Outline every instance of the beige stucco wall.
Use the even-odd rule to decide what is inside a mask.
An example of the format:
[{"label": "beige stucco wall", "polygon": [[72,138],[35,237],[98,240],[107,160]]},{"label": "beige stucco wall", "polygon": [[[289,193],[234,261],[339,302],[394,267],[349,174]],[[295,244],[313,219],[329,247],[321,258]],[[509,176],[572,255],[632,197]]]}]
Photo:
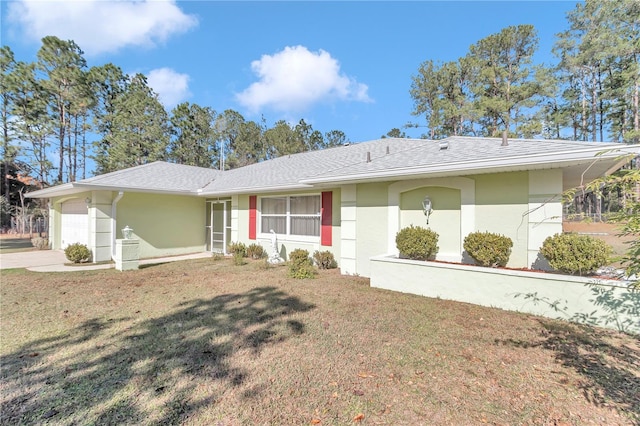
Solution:
[{"label": "beige stucco wall", "polygon": [[529,189],[528,172],[515,172],[513,173],[501,173],[472,176],[476,183],[476,230],[482,232],[490,232],[504,235],[512,239],[513,247],[508,266],[517,267],[528,267],[528,251],[527,247],[529,198],[528,193]]},{"label": "beige stucco wall", "polygon": [[[347,224],[355,227],[355,270],[347,272],[370,277],[369,257],[397,253],[395,246],[395,235],[403,227],[411,225],[427,227],[439,233],[439,246],[438,259],[451,261],[472,260],[463,256],[463,240],[470,232],[485,231],[502,234],[512,239],[513,247],[508,267],[531,267],[542,241],[548,236],[561,231],[562,214],[559,194],[562,183],[562,172],[558,170],[547,170],[539,172],[519,172],[484,174],[463,177],[426,179],[352,185],[348,188],[355,187],[355,221]],[[421,206],[422,201],[427,194],[432,199],[434,208],[427,225]],[[346,197],[343,201],[343,218],[351,214],[351,200]]]},{"label": "beige stucco wall", "polygon": [[192,253],[205,250],[205,199],[192,196],[162,195],[125,192],[122,198],[117,205],[116,224],[117,238],[122,238],[121,231],[126,225],[132,228],[134,237],[140,240],[140,257],[145,258]]},{"label": "beige stucco wall", "polygon": [[[302,191],[275,193],[268,194],[268,196],[282,196],[320,194],[320,192],[332,191],[332,245],[328,246],[320,245],[320,237],[313,241],[303,241],[293,236],[289,237],[278,235],[278,245],[280,253],[285,260],[291,251],[297,249],[302,249],[307,250],[311,256],[316,250],[321,251],[329,251],[333,253],[337,262],[340,263],[341,249],[341,211],[340,207],[341,191],[338,187],[333,189],[325,189],[314,191]],[[249,195],[255,195],[260,196],[266,194],[241,194],[233,199],[237,199],[237,203],[232,202],[232,217],[238,218],[232,222],[232,234],[234,241],[239,241],[245,244],[257,243],[263,246],[269,255],[271,252],[271,240],[270,235],[261,232],[259,218],[257,225],[257,236],[256,240],[249,240]]]},{"label": "beige stucco wall", "polygon": [[[438,234],[438,252],[442,254],[457,255],[462,251],[461,242],[460,215],[461,201],[460,190],[451,188],[433,186],[415,189],[401,194],[400,199],[400,227],[404,228],[412,225],[430,229]],[[429,224],[422,208],[422,203],[426,195],[432,200],[433,211],[429,217]]]},{"label": "beige stucco wall", "polygon": [[387,207],[388,199],[388,183],[373,183],[369,184],[358,184],[356,190],[356,265],[356,271],[353,272],[368,278],[370,265],[369,258],[376,255],[387,253],[387,223],[388,211]]}]

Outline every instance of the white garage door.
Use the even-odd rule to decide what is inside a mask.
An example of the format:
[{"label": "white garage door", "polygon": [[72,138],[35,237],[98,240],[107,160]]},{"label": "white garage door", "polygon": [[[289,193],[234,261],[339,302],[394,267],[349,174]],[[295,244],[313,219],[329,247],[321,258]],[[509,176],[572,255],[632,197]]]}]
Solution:
[{"label": "white garage door", "polygon": [[62,203],[61,216],[61,246],[64,250],[69,244],[78,243],[88,245],[88,211],[86,203],[83,199],[74,199]]}]

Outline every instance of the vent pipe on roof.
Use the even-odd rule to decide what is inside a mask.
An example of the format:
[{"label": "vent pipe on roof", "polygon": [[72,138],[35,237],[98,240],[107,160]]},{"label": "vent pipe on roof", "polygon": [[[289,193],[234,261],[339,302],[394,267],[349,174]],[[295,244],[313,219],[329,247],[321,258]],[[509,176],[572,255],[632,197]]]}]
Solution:
[{"label": "vent pipe on roof", "polygon": [[366,160],[367,163],[371,162],[371,156],[370,151],[367,151]]},{"label": "vent pipe on roof", "polygon": [[389,155],[390,153],[390,149],[388,145],[386,147],[386,154]]},{"label": "vent pipe on roof", "polygon": [[502,134],[502,141],[501,146],[509,146],[508,141],[508,135],[507,130],[504,130]]},{"label": "vent pipe on roof", "polygon": [[440,141],[439,144],[439,149],[442,150],[447,150],[449,147],[449,145],[447,141]]}]

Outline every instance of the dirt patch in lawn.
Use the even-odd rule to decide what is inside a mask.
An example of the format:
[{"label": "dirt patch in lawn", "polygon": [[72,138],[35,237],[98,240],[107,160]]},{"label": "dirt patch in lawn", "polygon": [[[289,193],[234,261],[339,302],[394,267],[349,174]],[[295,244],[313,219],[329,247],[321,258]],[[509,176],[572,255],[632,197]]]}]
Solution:
[{"label": "dirt patch in lawn", "polygon": [[634,238],[630,236],[619,236],[620,232],[620,224],[601,222],[563,222],[563,232],[572,232],[589,235],[604,241],[612,247],[613,251],[613,255],[615,262],[612,266],[620,266],[620,260],[625,254],[629,247],[628,243]]},{"label": "dirt patch in lawn", "polygon": [[486,424],[576,425],[591,424],[624,425],[640,422],[640,343],[638,337],[516,313],[370,288],[366,279],[342,276],[336,271],[322,271],[316,279],[294,280],[287,277],[286,267],[265,268],[261,261],[235,267],[230,260],[201,259],[160,265],[126,273],[113,270],[44,274],[13,270],[2,274],[0,305],[2,345],[0,351],[0,424],[186,424],[190,425],[293,424],[345,425],[352,424],[417,425]]}]

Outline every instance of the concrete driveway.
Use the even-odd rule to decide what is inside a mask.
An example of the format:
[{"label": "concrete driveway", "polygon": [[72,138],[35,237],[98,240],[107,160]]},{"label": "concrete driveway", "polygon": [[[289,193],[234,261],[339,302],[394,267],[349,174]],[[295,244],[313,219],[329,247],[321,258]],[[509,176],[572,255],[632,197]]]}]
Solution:
[{"label": "concrete driveway", "polygon": [[11,253],[4,253],[0,254],[0,269],[21,268],[26,268],[42,266],[61,265],[67,262],[64,252],[60,250],[35,250],[33,251]]}]

